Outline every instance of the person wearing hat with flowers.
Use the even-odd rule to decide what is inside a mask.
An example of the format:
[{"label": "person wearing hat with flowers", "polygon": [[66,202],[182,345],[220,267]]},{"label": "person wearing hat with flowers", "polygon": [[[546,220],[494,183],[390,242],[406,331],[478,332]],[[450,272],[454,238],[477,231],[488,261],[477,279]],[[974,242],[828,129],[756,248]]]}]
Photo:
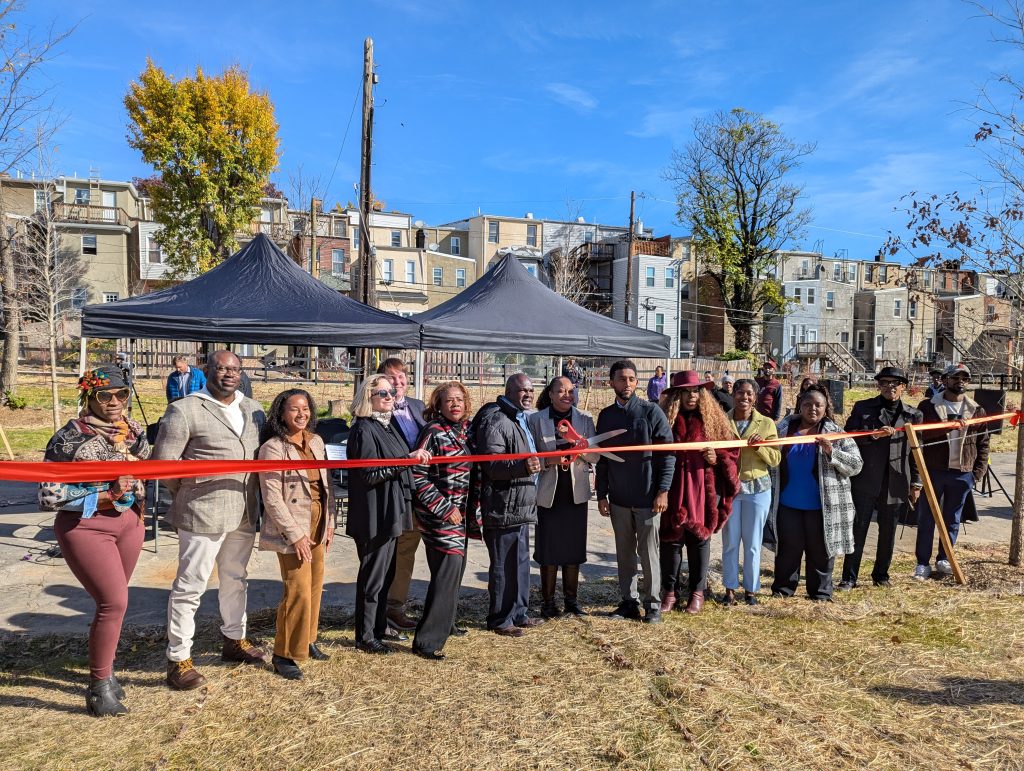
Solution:
[{"label": "person wearing hat with flowers", "polygon": [[[946,367],[943,376],[944,390],[918,404],[925,424],[952,421],[959,423],[957,428],[923,429],[922,446],[926,465],[937,497],[941,499],[942,513],[951,543],[955,544],[966,504],[976,482],[980,482],[985,473],[989,456],[990,437],[984,424],[965,425],[964,421],[985,416],[985,410],[965,394],[972,376],[969,368],[961,363]],[[932,575],[930,563],[935,531],[935,521],[926,500],[922,498],[917,502],[918,526],[916,549],[917,565],[912,578],[923,581]],[[944,576],[953,572],[940,540],[934,572]]]},{"label": "person wearing hat with flowers", "polygon": [[[122,702],[124,692],[113,673],[113,664],[128,600],[128,584],[140,554],[144,538],[145,486],[129,474],[119,473],[109,482],[75,483],[42,483],[39,488],[39,503],[43,510],[56,511],[54,530],[66,564],[96,603],[96,612],[90,629],[88,650],[90,683],[86,696],[86,711],[95,716],[121,715],[128,711]],[[78,383],[82,412],[56,432],[47,444],[44,459],[50,462],[107,461],[146,460],[151,454],[144,427],[125,415],[131,392],[122,370],[113,363],[83,373]]]},{"label": "person wearing hat with flowers", "polygon": [[[668,507],[660,522],[662,589],[661,611],[666,612],[674,607],[681,592],[679,577],[684,545],[688,559],[687,613],[694,614],[701,612],[704,603],[710,559],[710,540],[712,535],[722,529],[732,510],[732,502],[740,487],[737,470],[738,449],[704,449],[673,452],[675,468],[668,496]],[[662,393],[659,403],[672,428],[673,441],[677,443],[703,443],[736,439],[728,419],[712,395],[713,381],[700,381],[696,372],[689,370],[673,374],[669,388]]]},{"label": "person wearing hat with flowers", "polygon": [[841,591],[855,589],[866,539],[873,515],[877,511],[878,535],[875,561],[871,577],[875,586],[889,587],[889,569],[893,555],[897,526],[907,508],[916,505],[922,487],[916,463],[909,449],[906,434],[900,429],[907,424],[919,425],[923,419],[922,412],[903,402],[902,397],[909,380],[906,372],[899,367],[886,366],[875,375],[880,395],[870,399],[859,401],[852,406],[844,428],[846,432],[875,431],[879,433],[854,438],[864,463],[861,473],[851,478],[851,491],[856,512],[854,523],[854,551],[844,557],[841,581],[837,588]]}]

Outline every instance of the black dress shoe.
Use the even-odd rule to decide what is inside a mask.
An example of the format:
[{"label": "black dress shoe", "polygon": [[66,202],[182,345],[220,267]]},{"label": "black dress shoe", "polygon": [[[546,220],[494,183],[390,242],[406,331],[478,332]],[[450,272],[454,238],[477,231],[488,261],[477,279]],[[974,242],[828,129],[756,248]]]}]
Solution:
[{"label": "black dress shoe", "polygon": [[744,596],[744,600],[747,605],[753,606],[758,604],[757,596],[756,593],[749,592],[745,592]]},{"label": "black dress shoe", "polygon": [[878,580],[873,582],[874,586],[880,588],[891,588],[892,586],[891,582],[887,578],[882,580]]},{"label": "black dress shoe", "polygon": [[371,654],[386,655],[392,653],[392,649],[382,641],[377,639],[375,639],[367,643],[363,642],[357,642],[355,647],[359,650]]},{"label": "black dress shoe", "polygon": [[609,614],[610,618],[618,620],[642,620],[641,611],[638,603],[630,602],[622,602],[616,609]]},{"label": "black dress shoe", "polygon": [[539,626],[547,622],[545,618],[527,617],[521,620],[513,622],[516,627],[523,628],[529,628]]},{"label": "black dress shoe", "polygon": [[464,628],[460,627],[456,624],[453,624],[450,631],[450,635],[456,637],[463,637],[468,634],[468,630]]},{"label": "black dress shoe", "polygon": [[442,661],[446,659],[446,657],[443,653],[436,651],[429,651],[414,649],[414,653],[418,656],[425,659],[433,661]]},{"label": "black dress shoe", "polygon": [[382,639],[391,642],[406,642],[410,639],[408,635],[389,626]]},{"label": "black dress shoe", "polygon": [[303,679],[303,673],[294,660],[273,654],[272,659],[272,664],[275,672],[286,679],[293,680],[299,680]]},{"label": "black dress shoe", "polygon": [[856,588],[856,582],[845,580],[840,582],[836,589],[839,591],[849,591]]},{"label": "black dress shoe", "polygon": [[325,661],[330,659],[330,655],[321,650],[315,642],[309,644],[309,654],[312,659],[319,661]]}]

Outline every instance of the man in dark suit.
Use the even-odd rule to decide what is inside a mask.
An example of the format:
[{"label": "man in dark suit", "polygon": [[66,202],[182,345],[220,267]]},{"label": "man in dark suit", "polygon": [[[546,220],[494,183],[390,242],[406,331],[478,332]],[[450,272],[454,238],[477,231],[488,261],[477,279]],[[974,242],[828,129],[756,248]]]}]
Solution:
[{"label": "man in dark suit", "polygon": [[[417,622],[406,614],[405,610],[416,554],[421,539],[418,529],[404,531],[397,541],[395,575],[389,591],[387,617],[391,626],[400,631],[414,630]],[[382,362],[377,372],[388,377],[397,392],[393,414],[393,419],[411,450],[415,449],[420,431],[426,423],[423,416],[425,405],[421,400],[407,396],[408,374],[405,362],[398,357],[391,357]]]},{"label": "man in dark suit", "polygon": [[872,579],[875,586],[889,586],[889,569],[892,559],[897,525],[907,508],[916,504],[922,486],[916,464],[909,449],[905,433],[897,430],[907,424],[919,425],[923,419],[921,411],[906,404],[901,399],[908,381],[906,371],[896,367],[884,367],[875,377],[879,390],[879,396],[853,404],[844,431],[882,431],[880,435],[855,438],[864,462],[861,473],[851,478],[852,494],[856,513],[854,523],[854,552],[845,556],[839,590],[849,590],[857,586],[857,579],[867,534],[875,510],[878,518],[878,541]]}]

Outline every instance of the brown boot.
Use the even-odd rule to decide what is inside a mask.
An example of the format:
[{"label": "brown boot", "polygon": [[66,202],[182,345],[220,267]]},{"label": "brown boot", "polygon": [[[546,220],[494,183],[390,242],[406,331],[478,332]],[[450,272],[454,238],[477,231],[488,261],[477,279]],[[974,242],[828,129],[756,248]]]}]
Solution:
[{"label": "brown boot", "polygon": [[223,636],[222,660],[266,667],[269,663],[269,657],[263,649],[254,646],[245,639],[235,640]]},{"label": "brown boot", "polygon": [[694,591],[690,597],[689,603],[686,608],[686,612],[690,614],[697,614],[701,612],[704,604],[704,593],[700,591]]},{"label": "brown boot", "polygon": [[206,678],[194,668],[192,657],[178,662],[168,661],[166,680],[169,687],[178,690],[191,690],[203,686],[206,682]]}]

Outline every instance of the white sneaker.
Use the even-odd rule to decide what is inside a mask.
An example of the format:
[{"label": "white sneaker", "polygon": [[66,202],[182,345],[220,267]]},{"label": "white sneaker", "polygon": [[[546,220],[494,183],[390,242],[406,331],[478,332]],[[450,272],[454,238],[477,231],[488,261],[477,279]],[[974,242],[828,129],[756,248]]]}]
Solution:
[{"label": "white sneaker", "polygon": [[952,570],[950,562],[947,560],[936,560],[935,571],[940,574],[946,576],[952,575]]},{"label": "white sneaker", "polygon": [[923,581],[929,578],[931,574],[931,569],[929,565],[917,565],[914,572],[913,577],[914,580]]}]

